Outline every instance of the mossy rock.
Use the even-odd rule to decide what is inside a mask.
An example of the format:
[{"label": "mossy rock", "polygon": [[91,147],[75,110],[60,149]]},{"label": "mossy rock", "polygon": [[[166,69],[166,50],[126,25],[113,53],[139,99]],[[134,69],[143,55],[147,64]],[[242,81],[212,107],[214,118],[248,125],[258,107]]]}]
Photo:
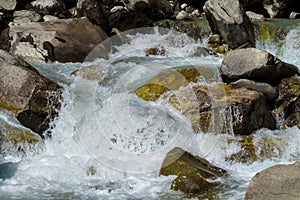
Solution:
[{"label": "mossy rock", "polygon": [[228,143],[237,142],[241,145],[242,149],[237,153],[227,157],[227,160],[230,161],[241,163],[250,164],[257,161],[262,161],[266,159],[279,158],[283,157],[284,146],[286,146],[287,145],[283,139],[281,138],[265,137],[261,137],[257,139],[254,139],[253,135],[249,135],[251,136],[242,136],[242,138],[230,139],[228,139]]},{"label": "mossy rock", "polygon": [[[197,156],[195,156],[184,150],[182,148],[176,147],[167,154],[163,162],[162,166],[160,170],[160,175],[164,175],[167,176],[172,175],[176,175],[177,177],[172,183],[171,189],[175,190],[179,190],[190,196],[198,195],[204,193],[220,184],[218,181],[212,181],[218,177],[222,177],[227,175],[227,171],[223,169],[213,165],[206,160]],[[206,180],[210,177],[210,181]]]},{"label": "mossy rock", "polygon": [[170,69],[163,71],[154,77],[147,83],[142,86],[135,91],[135,94],[140,98],[147,101],[154,101],[158,99],[161,95],[169,91],[178,90],[180,87],[185,86],[192,82],[197,82],[200,76],[204,77],[207,82],[212,82],[215,78],[217,72],[213,69],[202,67],[189,67],[191,68],[174,69]]},{"label": "mossy rock", "polygon": [[256,34],[258,40],[265,41],[269,40],[280,44],[283,43],[287,35],[293,28],[297,28],[300,24],[300,20],[298,19],[294,20],[286,19],[268,19],[264,21],[256,21],[252,22],[254,26]]}]

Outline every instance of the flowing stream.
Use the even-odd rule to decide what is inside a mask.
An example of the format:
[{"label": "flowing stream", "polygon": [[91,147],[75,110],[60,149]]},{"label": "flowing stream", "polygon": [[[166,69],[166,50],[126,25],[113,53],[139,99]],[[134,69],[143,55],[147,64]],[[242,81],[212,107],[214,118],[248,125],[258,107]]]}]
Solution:
[{"label": "flowing stream", "polygon": [[[223,186],[215,190],[220,199],[243,199],[248,185],[252,177],[258,172],[273,165],[284,163],[292,163],[300,158],[300,138],[299,129],[295,127],[283,130],[272,131],[264,129],[255,132],[254,141],[258,151],[262,151],[264,147],[263,140],[268,139],[281,142],[279,146],[272,149],[272,156],[249,164],[233,162],[225,158],[240,151],[241,147],[238,142],[227,143],[234,136],[230,133],[221,135],[216,132],[194,134],[189,121],[179,112],[170,106],[164,98],[151,102],[141,100],[133,92],[162,70],[182,68],[189,66],[203,66],[217,70],[223,59],[222,55],[194,56],[197,46],[205,46],[206,41],[195,41],[182,34],[172,31],[162,34],[157,31],[153,33],[131,35],[131,43],[116,47],[117,51],[111,53],[109,60],[98,59],[92,62],[76,63],[54,63],[50,64],[40,63],[31,63],[40,73],[57,82],[64,87],[64,102],[58,117],[52,122],[51,137],[45,139],[44,144],[28,149],[27,155],[15,153],[0,157],[0,199],[183,199],[187,197],[183,194],[169,189],[174,176],[159,176],[159,170],[166,153],[174,147],[181,147],[196,155],[205,158],[214,164],[227,170],[230,175],[221,180]],[[257,47],[268,51],[285,61],[300,66],[299,45],[299,30],[292,29],[286,38],[285,44],[280,47],[270,42],[258,42]],[[70,74],[75,70],[92,65],[96,66],[99,72],[97,81],[88,80]],[[166,50],[166,56],[145,56],[145,49],[161,44]],[[0,112],[0,119],[15,125],[19,125],[16,120],[6,113]],[[215,84],[203,79],[197,81],[207,84]],[[216,83],[220,80],[216,77]]]}]

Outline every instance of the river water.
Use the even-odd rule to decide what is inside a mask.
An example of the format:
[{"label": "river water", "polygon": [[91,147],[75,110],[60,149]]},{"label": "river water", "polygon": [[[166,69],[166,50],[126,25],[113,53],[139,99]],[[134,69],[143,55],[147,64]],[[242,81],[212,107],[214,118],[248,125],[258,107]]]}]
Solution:
[{"label": "river water", "polygon": [[[51,137],[46,139],[42,145],[29,149],[26,155],[17,153],[5,156],[0,158],[0,199],[183,199],[187,197],[183,194],[169,189],[174,176],[167,177],[159,176],[159,168],[167,152],[175,147],[181,147],[196,155],[205,158],[214,164],[227,170],[230,175],[221,180],[223,186],[213,191],[222,199],[243,200],[247,186],[254,175],[258,172],[273,165],[284,163],[292,163],[300,158],[300,130],[295,127],[283,130],[272,131],[264,129],[257,131],[254,135],[254,142],[257,147],[256,151],[261,151],[266,148],[262,141],[269,139],[275,141],[280,141],[280,145],[271,149],[272,156],[260,159],[254,163],[248,164],[229,161],[227,157],[240,151],[241,147],[238,142],[228,143],[228,139],[235,137],[230,133],[221,135],[216,132],[194,134],[189,121],[180,113],[169,105],[165,99],[161,98],[154,102],[143,101],[134,94],[134,90],[141,86],[162,70],[182,68],[189,66],[203,66],[217,70],[223,59],[222,55],[214,56],[193,56],[198,46],[205,46],[206,41],[195,41],[183,34],[171,31],[161,34],[157,30],[150,34],[142,34],[130,35],[131,43],[116,47],[117,51],[111,53],[109,60],[98,59],[92,62],[76,63],[54,63],[50,64],[40,63],[31,63],[40,73],[57,82],[64,87],[64,102],[58,117],[52,122]],[[257,42],[257,47],[268,51],[285,61],[300,66],[299,45],[299,31],[293,28],[288,35],[284,44],[280,47],[270,42]],[[91,65],[97,66],[99,79],[92,81],[71,75],[72,71]],[[166,50],[166,56],[145,56],[145,49],[158,45],[163,46]],[[6,113],[0,112],[0,119],[18,125],[16,121]],[[202,78],[198,81],[207,84],[214,84]]]}]

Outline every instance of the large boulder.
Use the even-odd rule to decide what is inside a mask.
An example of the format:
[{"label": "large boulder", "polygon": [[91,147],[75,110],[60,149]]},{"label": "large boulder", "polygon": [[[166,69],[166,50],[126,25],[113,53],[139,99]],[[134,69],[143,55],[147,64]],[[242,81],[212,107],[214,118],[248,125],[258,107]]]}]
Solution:
[{"label": "large boulder", "polygon": [[247,48],[230,51],[225,57],[222,63],[220,70],[223,81],[228,82],[232,82],[241,79],[248,79],[259,82],[263,82],[268,83],[275,86],[280,83],[283,78],[287,78],[299,74],[299,69],[295,66],[291,64],[286,63],[269,53],[265,51],[254,48]]},{"label": "large boulder", "polygon": [[239,0],[229,0],[225,1],[221,0],[209,0],[205,3],[204,8],[205,14],[210,26],[213,33],[220,34],[228,45],[230,49],[234,49],[244,47],[255,47],[255,38],[254,29],[252,25],[250,20],[240,5]]},{"label": "large boulder", "polygon": [[300,199],[300,162],[298,161],[293,164],[289,165],[279,165],[273,166],[262,171],[256,174],[252,179],[246,191],[245,200],[264,200],[268,199],[277,200],[287,199],[292,200],[296,200]]},{"label": "large boulder", "polygon": [[100,57],[107,58],[107,53],[104,47],[100,48],[101,47],[100,43],[108,38],[101,27],[94,25],[86,18],[76,18],[72,19],[60,19],[46,22],[18,24],[12,24],[1,36],[3,47],[11,53],[20,56],[28,62],[40,61],[78,62],[84,61],[87,56],[95,47],[99,47],[99,51],[98,56]]},{"label": "large boulder", "polygon": [[222,177],[227,175],[227,171],[214,165],[210,163],[206,160],[197,156],[195,156],[179,147],[177,147],[168,152],[162,164],[160,171],[160,175],[168,176],[171,175],[176,175],[177,177],[172,184],[171,189],[175,190],[179,190],[185,193],[189,196],[198,195],[207,191],[216,186],[221,184],[215,180],[217,177]]},{"label": "large boulder", "polygon": [[177,109],[191,121],[192,127],[196,133],[200,130],[204,132],[225,133],[245,135],[248,135],[257,130],[264,127],[271,129],[276,129],[276,123],[272,113],[268,110],[265,97],[260,93],[256,91],[243,88],[235,88],[232,86],[219,83],[217,86],[211,86],[202,84],[198,84],[191,87],[187,87],[175,93],[170,95],[169,100],[170,104]]},{"label": "large boulder", "polygon": [[21,124],[37,133],[41,134],[49,128],[49,124],[57,115],[60,108],[62,98],[61,93],[61,87],[56,83],[39,74],[36,70],[23,60],[10,54],[6,51],[0,50],[0,108],[14,113]]}]

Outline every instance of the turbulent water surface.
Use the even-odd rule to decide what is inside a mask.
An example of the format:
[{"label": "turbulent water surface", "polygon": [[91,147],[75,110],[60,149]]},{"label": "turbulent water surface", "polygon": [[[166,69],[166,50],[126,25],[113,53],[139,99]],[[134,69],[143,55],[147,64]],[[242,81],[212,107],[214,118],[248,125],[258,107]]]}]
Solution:
[{"label": "turbulent water surface", "polygon": [[[42,63],[33,63],[40,73],[60,83],[64,88],[64,99],[63,106],[58,117],[54,120],[51,132],[52,137],[45,140],[43,145],[30,149],[26,155],[15,153],[0,158],[0,199],[181,199],[186,198],[182,193],[169,190],[173,177],[159,176],[159,169],[164,157],[169,150],[177,146],[181,147],[195,154],[205,158],[214,164],[227,170],[230,176],[222,180],[223,185],[215,191],[221,199],[243,199],[248,184],[252,177],[259,171],[273,165],[283,163],[291,163],[300,158],[300,138],[299,129],[295,128],[273,131],[263,129],[258,131],[254,137],[254,143],[258,146],[257,152],[264,148],[263,140],[269,138],[276,141],[280,141],[280,147],[273,149],[273,156],[250,164],[235,163],[225,158],[237,152],[241,149],[238,142],[228,144],[228,140],[234,136],[230,133],[221,135],[215,132],[195,134],[186,118],[168,104],[166,99],[161,98],[154,102],[143,101],[134,94],[134,90],[141,86],[162,70],[191,66],[203,66],[213,68],[218,68],[223,60],[222,56],[194,57],[197,46],[205,44],[205,41],[194,41],[182,34],[170,31],[166,35],[156,32],[149,34],[143,34],[131,35],[131,43],[116,47],[115,52],[110,54],[110,60],[99,59],[93,62],[63,64],[59,63],[48,64]],[[300,33],[294,29],[288,34],[285,44],[280,47],[268,42],[258,42],[257,47],[269,51],[283,60],[300,66],[299,46],[297,38]],[[99,80],[91,81],[71,75],[72,71],[94,64],[100,71]],[[166,56],[145,56],[145,49],[161,44],[166,50]],[[17,121],[5,113],[0,113],[0,119],[16,125]],[[210,84],[203,79],[199,79],[199,82]]]}]

